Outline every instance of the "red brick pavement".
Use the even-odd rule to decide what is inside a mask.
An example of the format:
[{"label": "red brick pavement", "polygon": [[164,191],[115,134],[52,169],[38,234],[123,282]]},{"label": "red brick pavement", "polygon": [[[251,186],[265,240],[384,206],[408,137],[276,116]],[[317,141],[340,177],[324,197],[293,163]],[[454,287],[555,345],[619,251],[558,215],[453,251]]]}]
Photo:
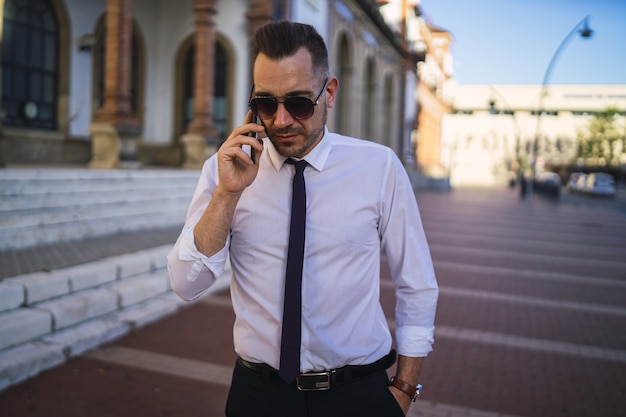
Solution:
[{"label": "red brick pavement", "polygon": [[[626,298],[626,207],[610,202],[565,198],[559,203],[541,200],[521,201],[506,190],[463,190],[446,193],[418,193],[418,198],[442,290],[438,311],[435,349],[425,363],[421,379],[425,386],[422,403],[414,406],[411,415],[462,416],[470,410],[529,417],[625,416],[626,392],[626,309],[623,302]],[[0,416],[94,416],[223,416],[228,381],[195,380],[148,368],[117,364],[85,356],[0,393]],[[139,353],[152,352],[230,368],[234,361],[231,328],[234,318],[225,293],[205,300],[112,344]],[[393,289],[383,283],[381,297],[387,316],[393,316]],[[383,282],[388,279],[383,267]]]},{"label": "red brick pavement", "polygon": [[[16,417],[67,417],[182,416],[223,416],[228,386],[173,376],[168,374],[81,357],[5,391],[0,394],[0,415]],[[134,334],[123,338],[113,345],[133,348],[151,352],[156,352],[208,362],[218,362],[229,366],[233,364],[235,359],[232,346],[232,335],[229,328],[235,319],[231,309],[211,307],[205,304],[197,304],[177,314],[169,317]]]}]

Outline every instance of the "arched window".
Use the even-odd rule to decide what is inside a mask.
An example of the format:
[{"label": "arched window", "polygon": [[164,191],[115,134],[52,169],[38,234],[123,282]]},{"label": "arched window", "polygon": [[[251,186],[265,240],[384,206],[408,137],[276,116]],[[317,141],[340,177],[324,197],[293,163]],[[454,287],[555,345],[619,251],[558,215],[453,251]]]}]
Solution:
[{"label": "arched window", "polygon": [[[218,40],[215,44],[215,66],[213,96],[213,122],[215,127],[219,134],[220,141],[224,141],[229,131],[228,122],[228,94],[227,90],[230,81],[228,78],[228,59],[226,51],[223,45]],[[193,119],[194,103],[194,74],[195,52],[195,45],[192,44],[187,50],[185,54],[182,72],[183,76],[182,83],[183,94],[182,101],[182,132],[185,132],[188,126]]]},{"label": "arched window", "polygon": [[47,129],[57,129],[58,56],[59,38],[57,17],[49,1],[45,0],[5,0],[2,38],[2,91],[3,125],[8,126]]}]

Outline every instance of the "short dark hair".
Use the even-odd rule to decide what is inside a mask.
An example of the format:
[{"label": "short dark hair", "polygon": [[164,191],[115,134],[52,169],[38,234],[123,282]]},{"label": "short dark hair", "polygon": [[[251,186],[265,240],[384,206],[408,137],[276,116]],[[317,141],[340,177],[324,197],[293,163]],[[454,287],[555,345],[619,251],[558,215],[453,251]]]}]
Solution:
[{"label": "short dark hair", "polygon": [[253,63],[257,57],[261,53],[273,60],[278,60],[292,56],[303,46],[311,55],[313,70],[315,74],[321,78],[328,77],[329,72],[328,53],[324,40],[313,26],[306,24],[287,21],[277,21],[267,23],[256,31],[252,40]]}]

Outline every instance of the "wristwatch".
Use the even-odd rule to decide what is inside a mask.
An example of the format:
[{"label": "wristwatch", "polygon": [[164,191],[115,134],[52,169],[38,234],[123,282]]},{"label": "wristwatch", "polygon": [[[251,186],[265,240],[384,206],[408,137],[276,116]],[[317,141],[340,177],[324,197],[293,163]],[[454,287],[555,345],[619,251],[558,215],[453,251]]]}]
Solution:
[{"label": "wristwatch", "polygon": [[409,396],[412,402],[415,402],[419,396],[422,388],[422,384],[418,384],[414,386],[403,381],[394,376],[390,378],[389,384],[403,392]]}]

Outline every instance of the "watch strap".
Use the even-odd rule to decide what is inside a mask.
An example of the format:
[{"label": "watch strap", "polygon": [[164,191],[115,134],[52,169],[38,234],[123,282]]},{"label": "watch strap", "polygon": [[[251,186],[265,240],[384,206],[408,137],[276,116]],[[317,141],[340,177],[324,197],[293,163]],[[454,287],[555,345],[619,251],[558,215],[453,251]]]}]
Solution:
[{"label": "watch strap", "polygon": [[390,378],[389,384],[394,387],[403,392],[409,396],[412,402],[415,402],[419,395],[422,386],[419,383],[415,386],[408,383],[402,380],[401,380],[394,376]]}]

